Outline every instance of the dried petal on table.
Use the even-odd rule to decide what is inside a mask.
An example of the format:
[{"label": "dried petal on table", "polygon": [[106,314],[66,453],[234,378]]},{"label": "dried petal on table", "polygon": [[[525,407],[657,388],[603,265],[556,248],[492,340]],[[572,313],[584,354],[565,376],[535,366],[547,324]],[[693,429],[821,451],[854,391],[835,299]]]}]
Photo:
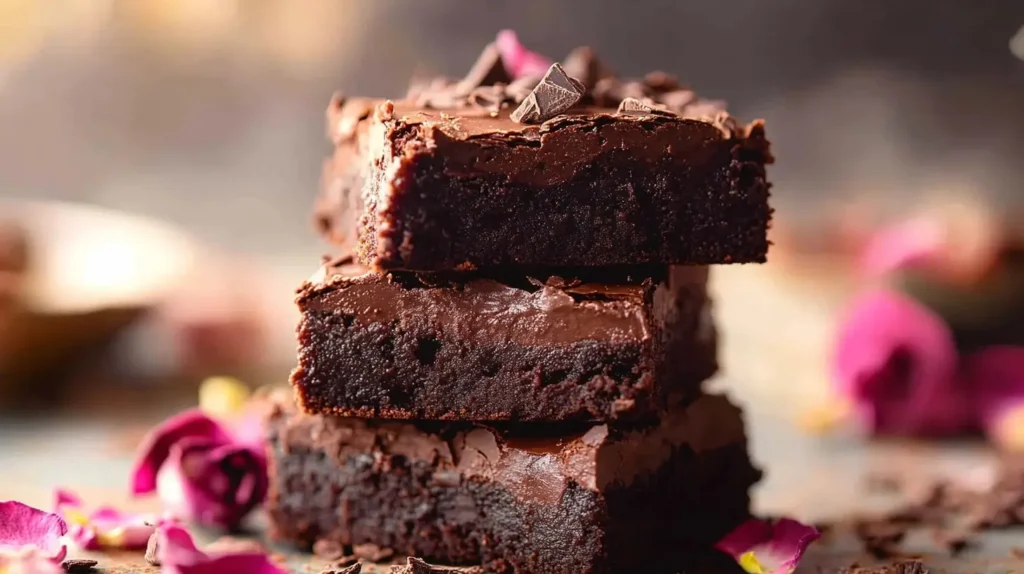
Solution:
[{"label": "dried petal on table", "polygon": [[55,513],[61,516],[68,524],[71,537],[78,547],[87,550],[112,549],[144,549],[154,530],[155,517],[150,515],[122,512],[112,507],[101,506],[88,513],[84,504],[76,494],[67,489],[58,489],[55,494]]},{"label": "dried petal on table", "polygon": [[156,544],[157,558],[164,574],[286,574],[286,570],[277,565],[267,554],[254,552],[220,553],[208,553],[198,549],[191,535],[183,527],[173,524],[164,524],[158,527],[156,535],[158,539]]},{"label": "dried petal on table", "polygon": [[38,555],[58,564],[66,557],[67,547],[63,539],[68,532],[68,525],[60,516],[14,501],[0,502],[0,558],[11,560],[23,560],[34,562]]},{"label": "dried petal on table", "polygon": [[1016,452],[1024,451],[1024,347],[1012,346],[999,346],[985,349],[969,355],[963,359],[962,371],[965,382],[976,396],[982,428],[991,441],[1005,450]]},{"label": "dried petal on table", "polygon": [[241,441],[226,428],[196,408],[173,417],[156,428],[144,442],[133,475],[133,493],[137,495],[156,492],[168,513],[177,518],[235,530],[248,514],[262,503],[268,491],[267,463],[263,449],[250,441]]},{"label": "dried petal on table", "polygon": [[60,574],[64,572],[60,565],[60,561],[55,561],[35,547],[26,547],[21,550],[13,552],[0,552],[0,572],[7,574]]},{"label": "dried petal on table", "polygon": [[839,329],[832,368],[836,391],[853,405],[856,413],[874,433],[892,435],[954,435],[976,429],[976,414],[970,392],[958,375],[958,357],[953,336],[947,325],[935,314],[915,301],[897,292],[881,289],[866,294],[855,301]]},{"label": "dried petal on table", "polygon": [[716,544],[715,548],[732,556],[743,569],[752,574],[790,574],[795,570],[807,548],[821,536],[820,532],[815,528],[791,519],[783,518],[773,522],[765,520],[752,519],[739,526]]}]

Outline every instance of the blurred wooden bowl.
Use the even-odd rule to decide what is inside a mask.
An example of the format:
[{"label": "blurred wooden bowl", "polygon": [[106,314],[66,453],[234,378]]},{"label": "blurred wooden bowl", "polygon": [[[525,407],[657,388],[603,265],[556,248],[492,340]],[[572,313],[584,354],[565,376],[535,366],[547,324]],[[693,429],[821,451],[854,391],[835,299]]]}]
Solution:
[{"label": "blurred wooden bowl", "polygon": [[0,209],[25,229],[29,253],[28,271],[9,316],[6,340],[0,340],[0,405],[9,404],[15,397],[43,393],[48,381],[59,378],[106,344],[119,332],[162,301],[179,286],[192,266],[196,249],[187,236],[157,221],[99,208],[55,202],[0,202]]}]

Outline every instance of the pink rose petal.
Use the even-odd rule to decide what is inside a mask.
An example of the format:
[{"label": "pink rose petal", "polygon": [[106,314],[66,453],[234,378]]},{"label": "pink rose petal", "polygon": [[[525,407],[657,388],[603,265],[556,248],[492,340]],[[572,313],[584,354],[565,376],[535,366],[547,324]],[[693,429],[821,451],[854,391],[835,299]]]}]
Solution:
[{"label": "pink rose petal", "polygon": [[27,548],[21,551],[10,554],[0,552],[0,572],[7,574],[63,574],[64,570],[61,566],[59,561],[55,561],[43,554],[37,548]]},{"label": "pink rose petal", "polygon": [[541,55],[526,49],[519,41],[517,34],[511,30],[502,30],[498,34],[495,42],[502,59],[505,68],[514,79],[530,76],[542,78],[552,64],[551,60]]},{"label": "pink rose petal", "polygon": [[18,555],[30,548],[38,549],[40,555],[58,563],[64,559],[67,553],[67,547],[63,540],[68,531],[68,526],[60,516],[14,501],[0,502],[0,554],[11,555]]},{"label": "pink rose petal", "polygon": [[881,230],[870,238],[861,255],[860,266],[861,272],[868,277],[879,277],[903,269],[927,266],[934,263],[942,257],[946,248],[946,228],[943,223],[933,218],[922,217],[903,222]]},{"label": "pink rose petal", "polygon": [[715,545],[717,549],[730,555],[747,571],[756,574],[764,572],[772,574],[790,574],[795,570],[807,548],[820,537],[820,533],[814,528],[791,519],[783,518],[773,523],[754,519],[749,520],[732,531]]},{"label": "pink rose petal", "polygon": [[173,446],[168,459],[158,474],[158,494],[168,512],[181,519],[232,529],[237,528],[243,519],[262,502],[268,491],[268,482],[265,456],[262,451],[247,445],[234,443],[220,444],[197,437],[181,440]]},{"label": "pink rose petal", "polygon": [[951,331],[938,316],[912,299],[893,291],[879,290],[867,294],[858,299],[840,326],[832,369],[838,392],[849,400],[873,431],[882,434],[913,435],[950,435],[972,430],[975,424],[975,408],[969,392],[957,375],[958,357]]},{"label": "pink rose petal", "polygon": [[121,512],[111,507],[99,507],[88,514],[82,500],[73,492],[59,488],[55,494],[55,512],[68,523],[71,537],[79,548],[87,550],[97,550],[107,548],[130,549],[141,549],[145,547],[149,537],[155,528],[151,525],[157,518],[147,515]]},{"label": "pink rose petal", "polygon": [[963,378],[976,397],[981,425],[985,431],[995,431],[1007,416],[1019,415],[1024,407],[1024,346],[995,346],[971,354],[963,359],[961,372]]},{"label": "pink rose petal", "polygon": [[168,457],[172,446],[181,439],[189,437],[201,437],[217,443],[230,443],[233,439],[229,432],[219,423],[197,409],[192,409],[181,413],[169,419],[156,427],[144,439],[132,475],[132,491],[135,495],[152,493],[157,488],[157,473]]},{"label": "pink rose petal", "polygon": [[167,574],[285,574],[286,571],[274,564],[266,554],[249,552],[210,554],[205,553],[197,548],[190,534],[180,526],[169,524],[160,527],[157,531],[157,556],[163,572]]}]

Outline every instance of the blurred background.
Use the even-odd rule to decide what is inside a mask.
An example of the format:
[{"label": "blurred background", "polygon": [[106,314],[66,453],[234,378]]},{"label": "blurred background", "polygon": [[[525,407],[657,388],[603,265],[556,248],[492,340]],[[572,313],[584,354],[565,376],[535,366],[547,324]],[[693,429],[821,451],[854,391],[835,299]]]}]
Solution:
[{"label": "blurred background", "polygon": [[[889,0],[688,0],[684,2],[375,0],[0,0],[0,199],[27,236],[32,317],[14,323],[4,377],[58,368],[61,348],[82,349],[98,332],[118,334],[102,365],[134,380],[158,379],[169,373],[191,380],[222,372],[280,381],[294,361],[292,291],[329,250],[311,230],[309,215],[325,153],[323,111],[332,92],[399,97],[415,71],[461,76],[500,28],[515,28],[526,46],[557,59],[577,45],[589,44],[621,75],[639,75],[656,68],[674,72],[705,96],[727,99],[735,116],[766,119],[778,162],[771,172],[778,211],[772,269],[727,271],[762,281],[766,272],[795,277],[815,253],[834,264],[877,225],[926,206],[981,214],[984,224],[1012,230],[1024,204],[1024,31],[1024,3],[1017,1]],[[782,313],[786,304],[739,297],[749,303],[723,306],[724,322],[752,305]],[[815,313],[825,290],[814,287],[793,312]],[[827,322],[783,321],[819,340]],[[50,200],[104,208],[88,211]]]}]

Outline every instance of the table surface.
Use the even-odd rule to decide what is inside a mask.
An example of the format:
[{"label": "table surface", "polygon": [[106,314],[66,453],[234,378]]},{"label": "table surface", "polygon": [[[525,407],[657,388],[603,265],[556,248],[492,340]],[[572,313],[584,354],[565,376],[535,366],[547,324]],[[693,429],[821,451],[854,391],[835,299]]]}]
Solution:
[{"label": "table surface", "polygon": [[[715,287],[718,302],[718,315],[725,334],[724,363],[726,371],[710,387],[729,391],[746,409],[753,456],[768,472],[754,495],[758,513],[793,516],[805,521],[830,520],[881,509],[895,500],[869,491],[865,478],[881,471],[896,475],[950,477],[982,481],[992,473],[994,454],[980,443],[915,444],[870,442],[852,433],[812,437],[794,423],[801,411],[825,397],[825,363],[832,320],[843,290],[822,288],[819,282],[805,281],[793,273],[767,273],[754,267],[739,267],[718,274]],[[15,499],[48,508],[54,486],[72,487],[94,503],[107,502],[130,508],[153,510],[153,500],[129,500],[126,484],[134,446],[148,426],[179,405],[169,399],[154,409],[127,409],[109,401],[49,420],[0,418],[0,467],[5,470],[0,486],[0,499]],[[927,532],[912,535],[904,546],[906,551],[922,556],[933,571],[953,574],[1023,572],[1024,560],[1014,557],[1013,544],[1024,546],[1024,529],[983,535],[979,547],[953,560],[933,545]],[[854,541],[840,537],[814,545],[798,572],[832,572],[853,562],[869,563]],[[105,572],[156,572],[141,560],[141,554],[121,554],[96,556]],[[318,571],[319,564],[308,555],[283,551],[296,572]]]}]

